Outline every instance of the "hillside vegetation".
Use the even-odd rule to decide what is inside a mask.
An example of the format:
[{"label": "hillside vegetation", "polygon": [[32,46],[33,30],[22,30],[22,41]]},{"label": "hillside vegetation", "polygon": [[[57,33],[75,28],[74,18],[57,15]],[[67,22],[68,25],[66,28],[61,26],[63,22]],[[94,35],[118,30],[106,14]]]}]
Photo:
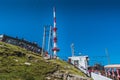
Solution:
[{"label": "hillside vegetation", "polygon": [[79,75],[85,77],[86,77],[85,74],[84,74],[75,68],[71,65],[61,60],[44,60],[39,54],[31,52],[17,46],[11,45],[12,44],[8,44],[1,42],[0,43],[0,80],[45,80],[49,79],[52,80],[56,79],[58,80],[62,80],[64,79],[55,75],[54,74],[54,73],[59,74],[65,74],[63,73],[72,74]]}]

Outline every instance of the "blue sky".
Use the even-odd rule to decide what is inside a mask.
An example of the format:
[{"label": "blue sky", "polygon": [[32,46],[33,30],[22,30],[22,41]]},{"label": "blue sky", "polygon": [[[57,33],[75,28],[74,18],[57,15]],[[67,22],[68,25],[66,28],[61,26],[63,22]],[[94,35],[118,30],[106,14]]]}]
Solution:
[{"label": "blue sky", "polygon": [[116,0],[0,0],[0,34],[6,34],[14,37],[17,36],[20,38],[24,38],[30,41],[32,41],[37,42],[40,46],[42,45],[43,27],[45,25],[53,25],[53,6],[57,7],[56,8],[57,25],[58,29],[58,47],[60,48],[60,52],[57,54],[63,59],[67,59],[68,56],[71,56],[71,50],[70,46],[73,42],[75,46],[75,55],[79,55],[80,52],[84,55],[89,55],[91,64],[98,62],[103,64],[107,64],[107,58],[102,56],[106,56],[105,49],[107,47],[110,58],[110,63],[112,64],[116,64],[120,63],[119,57],[120,55],[120,1]]}]

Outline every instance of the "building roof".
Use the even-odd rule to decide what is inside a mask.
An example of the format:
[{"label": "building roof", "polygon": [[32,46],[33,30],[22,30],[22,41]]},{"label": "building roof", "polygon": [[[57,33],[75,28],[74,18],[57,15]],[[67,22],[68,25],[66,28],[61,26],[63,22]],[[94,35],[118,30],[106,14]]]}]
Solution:
[{"label": "building roof", "polygon": [[120,64],[110,64],[112,65],[107,65],[103,67],[105,68],[119,68],[120,70]]},{"label": "building roof", "polygon": [[84,58],[89,57],[87,55],[85,56],[77,56],[67,57],[70,59],[75,60],[79,60],[80,58]]},{"label": "building roof", "polygon": [[68,58],[78,58],[85,57],[89,57],[86,55],[84,56],[73,56]]},{"label": "building roof", "polygon": [[23,42],[34,46],[38,48],[42,48],[40,47],[39,46],[36,42],[31,42],[26,40],[22,38],[22,39],[17,38],[19,37],[12,37],[4,34],[0,34],[0,37],[3,37],[1,38],[5,37],[15,40]]}]

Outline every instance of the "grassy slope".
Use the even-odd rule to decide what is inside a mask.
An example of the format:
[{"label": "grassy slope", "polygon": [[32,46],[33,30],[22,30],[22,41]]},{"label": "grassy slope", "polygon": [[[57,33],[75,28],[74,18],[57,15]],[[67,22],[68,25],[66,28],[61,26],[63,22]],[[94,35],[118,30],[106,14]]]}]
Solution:
[{"label": "grassy slope", "polygon": [[[66,72],[67,70],[67,72],[83,76],[85,76],[85,75],[76,69],[72,66],[67,63],[60,60],[51,60],[47,61],[42,58],[38,55],[29,51],[26,50],[19,47],[8,44],[1,42],[0,43],[0,80],[45,80],[46,75],[55,71],[59,69],[60,70],[64,72]],[[26,65],[23,63],[28,62],[32,64],[30,65]],[[28,56],[31,56],[31,58],[28,58]],[[55,66],[59,65],[59,68]]]}]

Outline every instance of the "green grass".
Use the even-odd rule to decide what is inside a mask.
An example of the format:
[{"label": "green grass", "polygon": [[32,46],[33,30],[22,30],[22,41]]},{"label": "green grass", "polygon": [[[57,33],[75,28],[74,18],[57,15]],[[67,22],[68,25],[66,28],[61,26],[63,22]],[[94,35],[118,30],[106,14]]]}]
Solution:
[{"label": "green grass", "polygon": [[51,60],[51,62],[55,63],[59,65],[60,65],[60,70],[64,72],[66,72],[66,71],[71,74],[74,74],[86,77],[86,75],[81,72],[81,71],[77,69],[73,66],[68,63],[61,60]]},{"label": "green grass", "polygon": [[[85,76],[82,72],[78,70],[71,65],[61,60],[47,60],[47,61],[45,60],[39,55],[30,51],[28,51],[24,49],[17,46],[11,45],[12,44],[8,44],[1,42],[0,43],[0,80],[45,80],[45,77],[58,70],[65,72],[67,71],[69,73],[75,74],[83,76]],[[30,65],[26,65],[23,63],[28,62],[32,64]],[[27,57],[29,56],[33,57],[30,59]],[[56,67],[57,66],[59,67]]]}]

